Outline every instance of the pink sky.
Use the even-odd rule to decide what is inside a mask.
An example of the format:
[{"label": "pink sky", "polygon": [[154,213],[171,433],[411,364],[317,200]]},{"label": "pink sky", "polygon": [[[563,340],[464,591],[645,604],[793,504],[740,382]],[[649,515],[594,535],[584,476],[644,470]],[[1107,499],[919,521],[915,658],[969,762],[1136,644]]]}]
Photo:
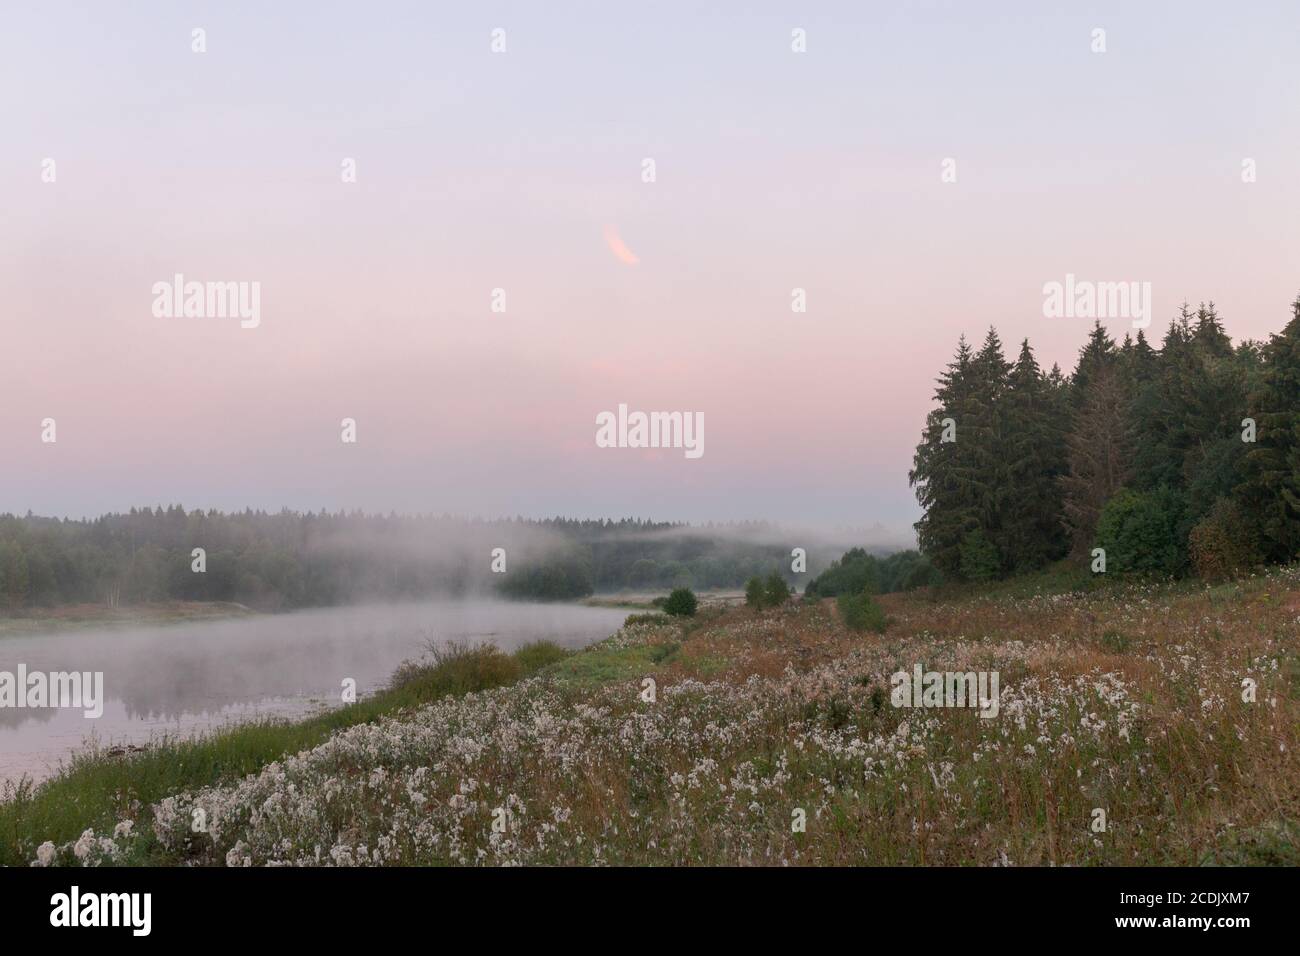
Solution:
[{"label": "pink sky", "polygon": [[[0,511],[81,515],[145,504],[633,516],[693,520],[750,518],[906,529],[917,514],[905,477],[937,375],[963,332],[976,341],[993,322],[1011,352],[1028,335],[1043,365],[1071,364],[1091,321],[1043,318],[1042,284],[1065,276],[1153,283],[1156,339],[1181,300],[1214,299],[1234,339],[1280,330],[1300,283],[1300,136],[1295,7],[1262,7],[1248,17],[1197,4],[1103,5],[1062,15],[1026,2],[991,19],[958,5],[906,4],[872,13],[850,5],[762,11],[740,22],[655,7],[632,20],[591,5],[565,17],[515,5],[434,21],[421,5],[392,4],[381,23],[352,6],[260,19],[254,7],[120,7],[65,16],[32,6],[0,40],[7,145],[0,157]],[[706,455],[596,448],[595,416],[623,404],[705,414]],[[242,330],[237,319],[154,318],[151,287],[179,272],[191,279],[261,282],[261,326]],[[627,265],[605,241],[612,227],[638,261]],[[808,53],[790,52],[790,27],[808,29]],[[341,418],[358,420],[358,444],[339,442]],[[507,29],[508,53],[489,53],[489,31]],[[1090,30],[1107,28],[1108,52],[1090,52]],[[808,312],[790,312],[791,288],[807,289]],[[58,420],[57,444],[39,442],[44,417]],[[191,53],[190,29],[207,29],[207,53]],[[357,159],[357,183],[340,182],[343,157]],[[943,158],[957,159],[958,182],[940,182]],[[1258,162],[1258,182],[1240,181],[1244,157]],[[657,182],[641,182],[642,158],[656,160]],[[488,309],[496,287],[507,292],[506,314]],[[41,182],[43,158],[56,159],[57,182]]]}]

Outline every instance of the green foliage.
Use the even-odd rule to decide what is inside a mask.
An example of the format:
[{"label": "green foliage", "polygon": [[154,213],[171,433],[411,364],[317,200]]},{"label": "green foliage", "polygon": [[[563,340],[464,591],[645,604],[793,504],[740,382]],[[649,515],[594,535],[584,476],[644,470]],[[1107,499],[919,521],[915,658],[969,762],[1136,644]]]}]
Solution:
[{"label": "green foliage", "polygon": [[804,587],[804,596],[809,599],[838,596],[843,593],[889,593],[936,585],[942,580],[942,576],[925,555],[915,550],[898,551],[879,559],[861,548],[852,548]]},{"label": "green foliage", "polygon": [[[1040,567],[1064,553],[1065,542],[1060,520],[1061,476],[1065,469],[1064,436],[1068,415],[1067,388],[1058,368],[1044,376],[1026,340],[1014,366],[1006,363],[996,331],[990,328],[980,352],[973,354],[963,337],[956,355],[941,378],[935,396],[938,407],[930,413],[909,477],[925,513],[916,526],[921,547],[941,576],[963,577],[963,544],[976,529],[992,544],[999,561],[993,576]],[[983,581],[989,569],[982,563],[976,570]]]},{"label": "green foliage", "polygon": [[869,630],[878,633],[883,633],[887,625],[887,619],[882,608],[870,594],[864,592],[859,594],[841,594],[837,599],[837,607],[842,620],[849,629],[860,632]]},{"label": "green foliage", "polygon": [[[504,653],[494,645],[486,643],[472,646],[462,642],[450,642],[443,645],[432,644],[427,645],[428,659],[421,661],[404,661],[390,678],[389,691],[414,691],[423,699],[433,699],[448,694],[462,694],[512,683],[523,676],[524,668],[520,660]],[[528,654],[547,653],[530,650]]]},{"label": "green foliage", "polygon": [[790,598],[790,588],[780,573],[773,571],[764,579],[754,576],[746,583],[746,605],[755,609],[761,609],[783,605]]},{"label": "green foliage", "polygon": [[1245,477],[1239,490],[1239,499],[1247,515],[1257,529],[1259,543],[1266,559],[1273,562],[1288,562],[1300,556],[1300,300],[1299,296],[1292,305],[1293,317],[1281,334],[1273,337],[1265,348],[1259,385],[1249,399],[1250,416],[1256,421],[1257,440],[1246,454],[1243,469]]},{"label": "green foliage", "polygon": [[624,627],[646,624],[660,624],[667,621],[666,615],[654,613],[634,613],[627,616],[624,622]]},{"label": "green foliage", "polygon": [[944,581],[942,573],[927,560],[923,558],[909,565],[905,575],[894,590],[908,591],[920,588],[931,588],[940,586]]},{"label": "green foliage", "polygon": [[807,585],[805,592],[824,597],[832,597],[844,593],[857,593],[865,590],[874,593],[879,591],[880,568],[878,560],[861,548],[852,548]]},{"label": "green foliage", "polygon": [[764,584],[764,593],[767,606],[776,607],[783,605],[789,599],[790,591],[788,584],[779,573],[774,571],[769,575]]},{"label": "green foliage", "polygon": [[513,657],[519,664],[525,677],[572,655],[573,651],[549,640],[537,640],[521,645],[512,652]]},{"label": "green foliage", "polygon": [[29,570],[26,556],[21,546],[13,542],[0,542],[0,599],[11,608],[22,607],[26,600],[29,584]]},{"label": "green foliage", "polygon": [[1057,368],[1053,377],[1043,375],[1026,338],[1010,375],[1001,404],[1002,423],[998,456],[1006,496],[1001,500],[998,524],[985,523],[1002,560],[1000,571],[1008,573],[1023,573],[1040,568],[1066,555],[1068,543],[1060,517],[1063,508],[1062,477],[1068,470],[1065,437],[1069,421],[1065,387]]},{"label": "green foliage", "polygon": [[1195,525],[1189,536],[1190,559],[1197,574],[1206,579],[1217,580],[1235,576],[1262,563],[1254,526],[1247,518],[1241,506],[1229,499],[1222,499],[1213,506],[1208,515]]},{"label": "green foliage", "polygon": [[561,553],[555,553],[546,560],[511,568],[500,585],[500,590],[505,596],[545,601],[569,600],[590,595],[594,589],[590,553],[579,547],[572,547]]},{"label": "green foliage", "polygon": [[981,528],[977,527],[965,535],[962,541],[960,551],[960,576],[968,581],[987,582],[998,577],[1001,561],[997,548]]},{"label": "green foliage", "polygon": [[[1106,546],[1109,568],[1124,573],[1185,574],[1190,568],[1189,552],[1195,539],[1198,568],[1215,577],[1261,561],[1286,562],[1300,557],[1300,297],[1292,305],[1292,321],[1265,346],[1247,340],[1234,347],[1211,302],[1193,312],[1184,305],[1156,351],[1141,331],[1118,346],[1097,322],[1067,383],[1057,367],[1044,376],[1026,341],[1009,371],[992,330],[978,354],[963,339],[940,381],[909,476],[925,514],[916,525],[920,546],[940,576],[984,581],[1043,568],[1065,554],[1067,539],[1074,559],[1084,561],[1094,545]],[[1256,441],[1243,441],[1244,417],[1255,420]],[[942,442],[945,422],[957,427],[956,442]]]},{"label": "green foliage", "polygon": [[1106,549],[1107,573],[1177,575],[1184,569],[1187,556],[1176,533],[1182,514],[1180,495],[1171,489],[1163,487],[1150,492],[1140,492],[1124,489],[1113,496],[1103,509],[1097,525],[1096,546]]},{"label": "green foliage", "polygon": [[953,360],[941,375],[935,394],[936,407],[928,414],[921,441],[916,450],[909,478],[924,512],[916,527],[921,548],[945,575],[955,575],[960,570],[960,544],[962,536],[980,523],[982,482],[971,480],[976,471],[975,449],[978,439],[976,370],[973,366],[973,352],[963,335]]},{"label": "green foliage", "polygon": [[671,660],[680,651],[682,644],[676,640],[647,646],[647,654],[650,661],[655,664],[662,664]]},{"label": "green foliage", "polygon": [[698,605],[696,596],[689,588],[677,588],[671,592],[664,606],[665,612],[670,615],[690,617],[695,615]]},{"label": "green foliage", "polygon": [[[175,505],[75,521],[0,514],[0,611],[85,603],[114,607],[160,601],[233,602],[268,610],[382,600],[404,600],[490,588],[520,599],[565,600],[599,591],[739,587],[749,576],[763,575],[780,566],[789,550],[773,542],[761,523],[739,523],[716,529],[636,520],[469,520],[449,517],[247,511],[240,513],[189,511]],[[491,574],[487,556],[497,546],[506,547],[510,560],[505,574]],[[191,571],[193,548],[206,550],[206,574]]]}]

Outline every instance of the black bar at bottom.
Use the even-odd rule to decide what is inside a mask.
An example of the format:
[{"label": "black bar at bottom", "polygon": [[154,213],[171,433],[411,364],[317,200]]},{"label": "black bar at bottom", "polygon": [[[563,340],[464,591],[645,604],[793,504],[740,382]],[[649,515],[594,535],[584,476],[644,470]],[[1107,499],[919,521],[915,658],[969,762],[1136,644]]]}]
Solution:
[{"label": "black bar at bottom", "polygon": [[[921,932],[983,928],[994,933],[1050,930],[1059,941],[1084,938],[1189,939],[1192,935],[1227,944],[1286,931],[1296,924],[1295,869],[656,869],[388,870],[48,869],[0,870],[0,908],[7,942],[35,935],[68,936],[75,885],[79,939],[136,939],[144,921],[144,897],[116,894],[148,894],[148,938],[191,945],[207,937],[301,944],[357,942],[399,932],[434,933],[426,938],[454,945],[447,931],[457,926],[486,943],[516,937],[536,945],[538,936],[579,941],[598,931],[591,921],[613,919],[634,934],[667,932],[681,943],[714,937],[734,943],[782,930],[866,933],[891,925]],[[84,926],[84,921],[111,921],[116,914],[118,926]]]}]

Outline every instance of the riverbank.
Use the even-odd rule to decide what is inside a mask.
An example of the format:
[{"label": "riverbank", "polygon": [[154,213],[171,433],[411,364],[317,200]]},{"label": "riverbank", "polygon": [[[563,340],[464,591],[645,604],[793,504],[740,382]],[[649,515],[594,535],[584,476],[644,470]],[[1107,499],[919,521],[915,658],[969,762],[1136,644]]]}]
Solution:
[{"label": "riverbank", "polygon": [[193,602],[175,601],[115,607],[98,604],[67,605],[54,608],[32,608],[17,616],[0,616],[0,638],[12,635],[26,635],[83,628],[125,628],[141,626],[179,624],[251,616],[259,613],[244,605],[231,602]]},{"label": "riverbank", "polygon": [[[654,611],[660,606],[655,601],[662,603],[665,599],[664,591],[638,592],[627,591],[597,594],[582,599],[579,603],[585,606]],[[695,591],[700,607],[723,607],[736,606],[744,603],[744,591],[737,589],[720,589]]]},{"label": "riverbank", "polygon": [[[327,716],[334,724],[295,725],[239,749],[223,737],[189,750],[92,760],[44,788],[0,807],[5,862],[199,864],[631,864],[1124,865],[1300,863],[1300,568],[1213,587],[1116,586],[1092,592],[934,601],[921,594],[885,595],[886,633],[861,635],[842,626],[832,602],[793,604],[774,610],[716,609],[688,625],[670,621],[632,625],[585,651],[537,653],[536,668],[491,658],[455,691],[443,675]],[[899,706],[891,675],[923,671],[998,673],[999,705],[991,717],[971,708]]]}]

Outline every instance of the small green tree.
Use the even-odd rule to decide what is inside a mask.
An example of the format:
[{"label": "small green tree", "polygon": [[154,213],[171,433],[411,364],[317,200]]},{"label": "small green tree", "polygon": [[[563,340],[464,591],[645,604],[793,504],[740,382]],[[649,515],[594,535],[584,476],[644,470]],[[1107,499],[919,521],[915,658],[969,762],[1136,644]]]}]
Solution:
[{"label": "small green tree", "polygon": [[696,596],[689,588],[677,588],[671,592],[663,608],[669,615],[690,617],[695,615],[698,604]]},{"label": "small green tree", "polygon": [[764,585],[765,602],[767,606],[778,607],[784,604],[789,598],[789,587],[778,571],[773,571],[768,577]]},{"label": "small green tree", "polygon": [[763,582],[759,577],[755,576],[749,579],[746,585],[746,590],[745,595],[746,605],[752,608],[761,609],[764,605],[765,595]]},{"label": "small green tree", "polygon": [[864,592],[859,594],[842,594],[837,599],[837,605],[841,618],[847,627],[855,631],[863,631],[870,630],[876,633],[883,633],[887,625],[887,620],[883,610],[870,594]]}]

